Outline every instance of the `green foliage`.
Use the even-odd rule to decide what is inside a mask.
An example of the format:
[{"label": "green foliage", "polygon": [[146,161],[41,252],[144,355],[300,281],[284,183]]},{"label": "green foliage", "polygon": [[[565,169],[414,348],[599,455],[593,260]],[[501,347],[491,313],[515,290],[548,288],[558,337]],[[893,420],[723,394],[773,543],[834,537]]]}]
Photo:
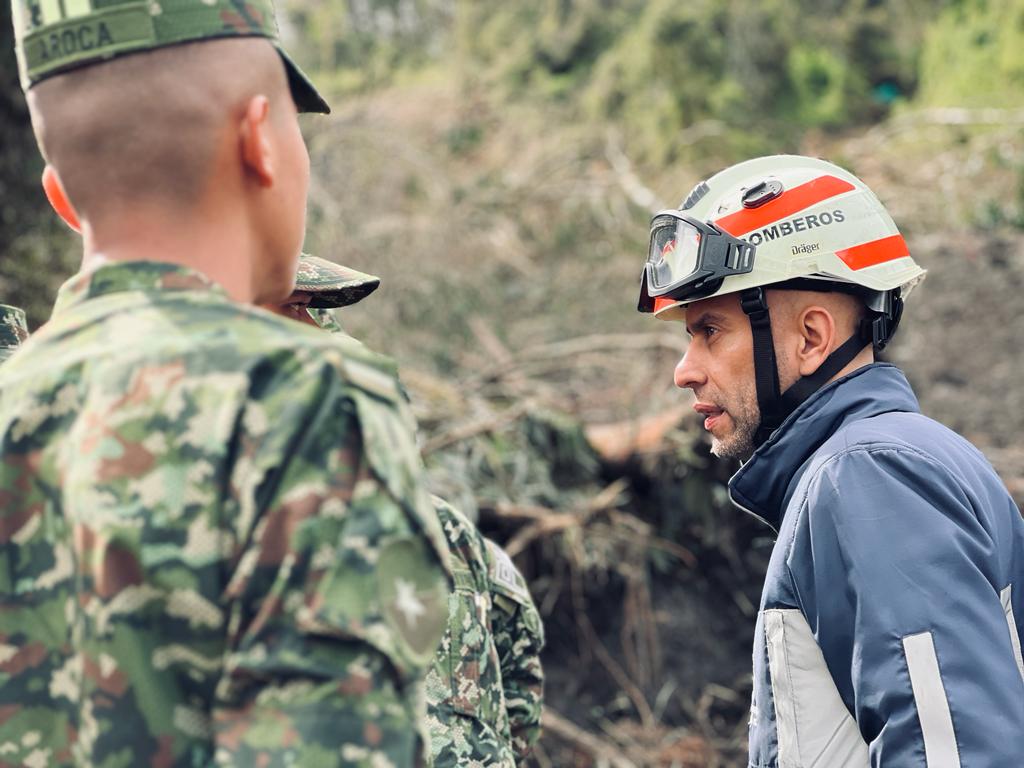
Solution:
[{"label": "green foliage", "polygon": [[796,2],[696,2],[684,4],[663,0],[650,3],[630,36],[602,62],[591,86],[598,114],[620,115],[643,136],[639,146],[659,148],[670,156],[674,139],[700,120],[720,121],[731,129],[759,135],[776,148],[790,143],[805,128],[833,128],[874,120],[888,105],[877,98],[873,89],[884,84],[898,95],[914,88],[912,63],[918,34],[906,31],[898,3],[851,2],[823,4],[800,0]]},{"label": "green foliage", "polygon": [[855,77],[857,73],[851,71],[846,64],[827,48],[797,46],[790,51],[787,57],[787,75],[793,87],[796,118],[799,123],[812,126],[838,127],[845,122],[850,101],[848,80]]},{"label": "green foliage", "polygon": [[939,107],[963,106],[968,107],[1024,107],[1024,0],[958,0],[951,3],[929,28],[921,59],[922,75],[920,101],[923,105]]},{"label": "green foliage", "polygon": [[419,70],[441,57],[450,33],[455,0],[291,0],[282,6],[291,26],[296,28],[296,45],[289,45],[302,65],[318,72],[317,84],[342,93],[368,90],[388,85],[403,74]]},{"label": "green foliage", "polygon": [[497,0],[460,0],[456,22],[456,39],[464,77],[470,81],[505,90],[516,95],[540,93],[572,100],[592,67],[617,38],[625,32],[644,4],[641,0],[531,0],[527,2],[508,3]]},{"label": "green foliage", "polygon": [[80,249],[50,210],[43,195],[39,181],[43,165],[32,134],[26,103],[19,84],[13,46],[13,35],[9,3],[3,3],[0,13],[0,57],[4,58],[0,70],[0,241],[2,248],[0,259],[0,302],[18,305],[27,311],[31,331],[48,318],[57,286],[73,272]]},{"label": "green foliage", "polygon": [[[896,101],[912,93],[917,84],[916,63],[925,24],[937,2],[925,0],[853,0],[823,3],[810,0],[767,0],[756,4],[737,0],[647,0],[533,0],[512,4],[488,0],[464,0],[457,15],[457,43],[462,73],[468,82],[504,92],[514,98],[557,98],[577,107],[585,118],[621,124],[634,156],[657,161],[670,159],[713,136],[717,147],[739,152],[791,145],[806,128],[836,128],[877,119]],[[709,121],[723,123],[721,130],[688,130]]]},{"label": "green foliage", "polygon": [[979,200],[969,218],[970,222],[975,228],[988,232],[993,232],[1006,228],[1024,230],[1024,164],[1018,162],[1009,169],[1015,182],[1012,189],[1000,188],[1001,194],[994,197],[986,195]]},{"label": "green foliage", "polygon": [[[523,419],[523,434],[528,445],[545,459],[545,468],[550,488],[557,489],[581,485],[596,478],[600,469],[598,458],[585,436],[582,424],[577,420],[565,414],[546,410],[540,410],[529,414]],[[549,503],[557,503],[558,492],[551,495]]]},{"label": "green foliage", "polygon": [[587,93],[589,110],[592,114],[625,120],[633,135],[633,145],[650,146],[655,142],[663,143],[686,125],[707,117],[717,109],[729,111],[737,106],[740,94],[734,83],[726,82],[722,91],[717,89],[723,71],[727,48],[723,35],[726,16],[724,8],[713,0],[685,3],[659,0],[648,5],[635,27],[599,61]]},{"label": "green foliage", "polygon": [[445,137],[449,151],[454,155],[465,155],[470,153],[479,146],[484,137],[484,127],[478,121],[468,120],[457,124],[446,132]]},{"label": "green foliage", "polygon": [[[838,130],[879,121],[896,105],[909,101],[931,106],[1010,106],[1024,103],[1024,0],[765,0],[755,3],[738,0],[532,0],[510,3],[496,0],[291,0],[286,7],[306,46],[298,55],[329,86],[338,91],[364,90],[454,67],[464,89],[503,99],[566,104],[573,118],[620,127],[631,156],[650,163],[704,157],[710,149],[724,160],[744,154],[795,149],[806,129]],[[447,137],[455,155],[471,151],[479,138],[472,126]]]}]

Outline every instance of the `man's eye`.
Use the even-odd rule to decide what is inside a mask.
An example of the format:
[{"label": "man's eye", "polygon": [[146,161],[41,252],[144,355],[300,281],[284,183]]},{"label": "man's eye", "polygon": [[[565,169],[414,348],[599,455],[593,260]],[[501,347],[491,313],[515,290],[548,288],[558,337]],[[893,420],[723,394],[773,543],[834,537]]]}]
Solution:
[{"label": "man's eye", "polygon": [[713,326],[705,326],[702,330],[703,334],[705,338],[709,338],[714,335],[718,332],[717,328]]}]

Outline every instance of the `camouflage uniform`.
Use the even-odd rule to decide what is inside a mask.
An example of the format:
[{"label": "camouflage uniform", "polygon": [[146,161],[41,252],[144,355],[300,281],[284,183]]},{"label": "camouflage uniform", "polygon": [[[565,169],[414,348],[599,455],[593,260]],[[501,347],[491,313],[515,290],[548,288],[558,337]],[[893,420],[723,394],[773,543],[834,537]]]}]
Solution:
[{"label": "camouflage uniform", "polygon": [[6,361],[25,340],[28,336],[27,326],[24,312],[19,308],[4,304],[0,304],[0,363]]},{"label": "camouflage uniform", "polygon": [[[428,725],[435,768],[490,766],[513,766],[526,759],[540,735],[544,680],[539,656],[544,644],[542,623],[524,580],[508,555],[496,544],[485,538],[466,517],[436,496],[433,501],[448,544],[456,590],[449,596],[448,627],[427,680]],[[341,283],[350,288],[360,285],[360,274],[339,265],[309,262],[303,257],[296,288],[317,295],[319,290],[336,290]],[[353,293],[348,300],[311,302],[310,316],[322,327],[355,344],[362,344],[346,334],[334,314],[324,307],[352,305],[365,296]],[[363,284],[373,280],[371,292],[380,280],[363,274]],[[397,366],[387,358],[380,357],[397,372]]]},{"label": "camouflage uniform", "polygon": [[513,766],[526,758],[539,735],[543,681],[539,657],[543,644],[542,626],[523,579],[507,555],[496,544],[484,538],[469,520],[441,499],[435,498],[435,504],[449,547],[456,590],[449,597],[448,626],[432,668],[427,677],[428,719],[435,768],[501,766]]},{"label": "camouflage uniform", "polygon": [[447,586],[440,564],[444,544],[423,485],[417,448],[397,409],[401,397],[393,381],[354,349],[344,354],[334,338],[235,303],[199,274],[171,264],[119,263],[77,276],[62,288],[52,319],[0,374],[0,764],[127,766],[410,766],[422,760],[422,678],[443,632]]},{"label": "camouflage uniform", "polygon": [[488,584],[492,605],[490,613],[490,626],[499,656],[505,705],[509,721],[512,749],[519,760],[525,759],[540,736],[543,699],[543,676],[540,657],[544,644],[543,626],[538,612],[529,593],[525,579],[512,562],[511,558],[493,541],[485,538],[488,573]]}]

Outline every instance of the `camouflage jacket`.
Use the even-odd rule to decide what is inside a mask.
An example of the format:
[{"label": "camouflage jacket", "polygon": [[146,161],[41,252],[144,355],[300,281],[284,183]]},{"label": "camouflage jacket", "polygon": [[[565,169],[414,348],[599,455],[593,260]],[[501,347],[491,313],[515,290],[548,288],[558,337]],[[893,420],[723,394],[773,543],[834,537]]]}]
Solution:
[{"label": "camouflage jacket", "polygon": [[0,363],[6,361],[20,345],[24,342],[28,335],[24,311],[19,308],[0,303]]},{"label": "camouflage jacket", "polygon": [[443,631],[447,585],[443,539],[422,484],[422,469],[412,437],[394,411],[400,397],[393,380],[314,329],[235,303],[196,272],[162,263],[113,264],[71,279],[62,289],[53,317],[0,372],[0,763],[9,765],[164,766],[411,766],[422,762],[423,678]]},{"label": "camouflage jacket", "polygon": [[[485,538],[470,520],[438,497],[433,499],[448,545],[456,588],[449,598],[448,628],[426,681],[431,745],[435,768],[490,766],[513,766],[527,757],[539,737],[544,681],[539,657],[544,643],[542,624],[523,577],[500,546]],[[330,309],[309,309],[311,315],[321,327],[357,345],[362,343],[348,336]],[[379,357],[397,371],[397,367],[389,358]],[[407,417],[416,429],[410,412]]]},{"label": "camouflage jacket", "polygon": [[456,589],[449,598],[448,628],[427,680],[429,723],[435,768],[501,766],[514,766],[526,758],[539,735],[543,685],[539,655],[543,645],[542,626],[523,579],[506,554],[496,544],[485,539],[471,522],[442,500],[435,498],[435,506],[449,545]]},{"label": "camouflage jacket", "polygon": [[506,552],[490,539],[485,539],[488,571],[488,586],[491,598],[490,625],[499,657],[506,710],[508,714],[512,748],[519,760],[525,759],[540,736],[543,699],[543,676],[540,657],[544,644],[543,624],[529,592],[527,583]]}]

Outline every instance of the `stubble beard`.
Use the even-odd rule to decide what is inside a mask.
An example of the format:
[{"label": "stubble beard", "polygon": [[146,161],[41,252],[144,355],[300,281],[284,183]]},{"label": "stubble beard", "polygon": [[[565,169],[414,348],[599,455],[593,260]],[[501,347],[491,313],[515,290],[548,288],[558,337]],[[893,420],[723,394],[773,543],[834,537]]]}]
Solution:
[{"label": "stubble beard", "polygon": [[755,451],[754,436],[760,424],[760,413],[756,396],[756,390],[752,387],[745,387],[734,399],[733,404],[726,408],[734,429],[722,438],[712,435],[711,453],[719,458],[745,460]]}]

